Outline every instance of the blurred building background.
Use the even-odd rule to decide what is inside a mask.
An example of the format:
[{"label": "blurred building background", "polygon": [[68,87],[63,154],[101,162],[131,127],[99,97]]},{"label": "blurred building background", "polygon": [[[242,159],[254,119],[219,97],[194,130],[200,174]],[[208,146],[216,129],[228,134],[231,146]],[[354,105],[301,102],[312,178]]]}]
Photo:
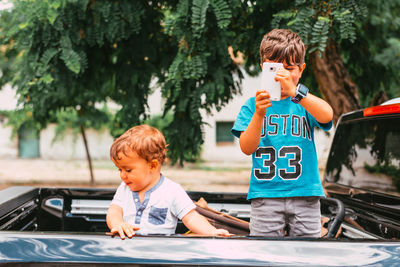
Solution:
[{"label": "blurred building background", "polygon": [[[86,159],[84,144],[80,135],[74,135],[72,130],[68,130],[62,139],[54,142],[55,130],[55,125],[51,124],[45,129],[41,131],[39,136],[36,136],[27,130],[21,129],[13,139],[11,127],[6,126],[7,118],[0,115],[0,158],[30,158],[53,159],[71,160],[78,159]],[[240,150],[238,139],[231,134],[230,130],[241,107],[248,98],[254,95],[261,82],[261,77],[250,77],[244,72],[242,95],[238,95],[223,108],[219,112],[215,110],[212,114],[203,114],[203,119],[207,124],[203,126],[204,142],[201,158],[203,161],[214,162],[239,162],[237,163],[251,162],[251,157],[243,154]],[[90,153],[93,159],[109,159],[109,149],[113,139],[107,131],[96,131],[92,129],[87,129],[87,136]],[[316,128],[315,135],[318,155],[320,160],[320,167],[324,166],[327,155],[331,142],[332,133],[329,135],[322,131]],[[7,86],[0,91],[0,110],[12,110],[16,108],[17,102],[15,91],[9,86]],[[161,114],[163,102],[160,90],[156,90],[149,99],[150,114],[153,115]]]}]

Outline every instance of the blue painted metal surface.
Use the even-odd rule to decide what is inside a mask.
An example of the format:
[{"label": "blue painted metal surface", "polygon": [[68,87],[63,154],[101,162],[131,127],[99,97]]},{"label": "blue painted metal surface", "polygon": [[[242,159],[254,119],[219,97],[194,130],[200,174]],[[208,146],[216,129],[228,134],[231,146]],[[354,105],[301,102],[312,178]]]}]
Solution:
[{"label": "blue painted metal surface", "polygon": [[0,263],[25,263],[29,262],[38,263],[96,263],[107,264],[124,263],[167,265],[213,265],[236,266],[272,266],[364,266],[368,265],[381,266],[400,266],[400,241],[393,242],[389,241],[343,242],[332,240],[278,240],[242,237],[216,238],[181,236],[137,236],[130,239],[122,240],[117,237],[113,238],[97,234],[92,235],[56,233],[0,232]]}]

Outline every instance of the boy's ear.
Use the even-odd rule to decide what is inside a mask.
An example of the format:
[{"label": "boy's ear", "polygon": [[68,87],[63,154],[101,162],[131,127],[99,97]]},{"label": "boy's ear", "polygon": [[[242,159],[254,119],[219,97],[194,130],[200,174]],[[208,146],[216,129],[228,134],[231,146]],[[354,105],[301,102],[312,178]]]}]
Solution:
[{"label": "boy's ear", "polygon": [[148,164],[150,165],[150,169],[153,170],[157,170],[159,166],[159,164],[158,160],[154,159],[152,159]]},{"label": "boy's ear", "polygon": [[306,67],[306,63],[304,63],[298,68],[300,69],[300,73],[302,73]]},{"label": "boy's ear", "polygon": [[299,75],[300,73],[299,79],[301,77],[304,70],[306,66],[306,64],[304,63],[300,66],[299,67]]}]

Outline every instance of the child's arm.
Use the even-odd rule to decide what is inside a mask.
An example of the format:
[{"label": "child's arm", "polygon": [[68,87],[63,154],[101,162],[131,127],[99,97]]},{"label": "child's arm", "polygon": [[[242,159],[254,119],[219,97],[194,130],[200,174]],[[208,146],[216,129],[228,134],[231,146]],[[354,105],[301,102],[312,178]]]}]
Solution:
[{"label": "child's arm", "polygon": [[125,234],[130,238],[135,234],[135,230],[139,230],[139,228],[133,226],[127,222],[123,222],[123,211],[121,207],[111,204],[107,212],[106,219],[106,221],[111,233],[115,234],[119,234],[120,238],[123,239],[125,238]]},{"label": "child's arm", "polygon": [[306,97],[302,99],[299,103],[319,122],[322,123],[327,123],[331,121],[333,117],[333,110],[332,108],[327,102],[320,98],[309,93],[308,93]]},{"label": "child's arm", "polygon": [[[331,106],[327,102],[320,98],[309,93],[308,93],[306,97],[299,102],[318,122],[323,123],[327,123],[331,121],[333,117],[333,110]],[[293,82],[290,71],[285,69],[279,69],[276,76],[276,80],[280,81],[282,88],[283,93],[284,93],[290,97],[294,97],[296,94],[296,86]]]},{"label": "child's arm", "polygon": [[188,229],[192,231],[193,233],[207,235],[213,235],[224,236],[229,237],[230,235],[228,231],[224,229],[217,229],[209,223],[205,217],[200,214],[194,209],[193,209],[182,218],[182,221]]},{"label": "child's arm", "polygon": [[256,109],[250,122],[246,130],[241,133],[239,140],[240,147],[243,153],[247,155],[251,155],[257,148],[260,141],[262,128],[265,114],[266,114],[266,109],[272,105],[270,101],[270,96],[267,91],[257,91],[255,98],[255,105]]}]

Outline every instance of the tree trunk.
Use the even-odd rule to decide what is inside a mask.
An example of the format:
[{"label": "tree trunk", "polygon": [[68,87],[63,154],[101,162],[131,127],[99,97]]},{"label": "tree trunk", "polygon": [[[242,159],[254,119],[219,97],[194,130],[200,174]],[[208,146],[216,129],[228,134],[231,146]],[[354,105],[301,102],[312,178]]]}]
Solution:
[{"label": "tree trunk", "polygon": [[94,186],[94,177],[91,158],[89,151],[86,135],[85,130],[82,124],[80,127],[85,147],[86,153],[87,158],[90,172],[90,185],[93,186]]},{"label": "tree trunk", "polygon": [[333,121],[335,125],[341,114],[361,108],[360,107],[357,85],[353,82],[346,69],[339,51],[335,43],[330,39],[321,57],[318,51],[314,52],[310,55],[310,60],[312,69],[318,83],[321,92],[325,100],[332,106],[334,113],[334,117]]}]

